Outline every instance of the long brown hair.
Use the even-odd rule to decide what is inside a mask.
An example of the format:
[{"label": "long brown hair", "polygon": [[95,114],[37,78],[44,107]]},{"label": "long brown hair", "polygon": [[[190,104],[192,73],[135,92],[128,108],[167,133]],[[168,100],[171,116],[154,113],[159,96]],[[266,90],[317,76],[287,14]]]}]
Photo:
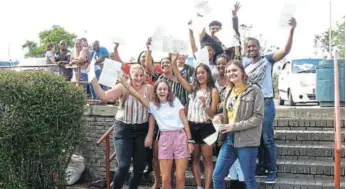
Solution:
[{"label": "long brown hair", "polygon": [[[233,64],[239,68],[243,76],[243,82],[246,83],[247,77],[244,66],[243,65],[241,61],[237,60],[230,60],[226,66],[225,69],[226,73],[227,73],[227,69],[229,66]],[[230,80],[229,85],[233,88],[234,86],[234,82],[233,84]]]},{"label": "long brown hair", "polygon": [[160,106],[160,101],[158,97],[157,90],[159,84],[161,83],[165,83],[167,85],[168,89],[167,101],[172,108],[173,106],[173,104],[175,97],[172,91],[171,87],[167,81],[161,79],[157,81],[156,81],[154,85],[154,103],[158,108],[159,110]]}]

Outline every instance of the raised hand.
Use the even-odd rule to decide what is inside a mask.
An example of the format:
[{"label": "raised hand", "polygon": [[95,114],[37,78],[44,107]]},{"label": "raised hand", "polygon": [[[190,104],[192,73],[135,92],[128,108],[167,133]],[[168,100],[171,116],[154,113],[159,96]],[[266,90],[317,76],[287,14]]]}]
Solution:
[{"label": "raised hand", "polygon": [[237,17],[237,13],[239,10],[241,6],[239,2],[236,2],[234,6],[234,10],[233,8],[232,13],[233,17]]},{"label": "raised hand", "polygon": [[149,37],[146,43],[146,46],[149,51],[151,45],[152,39],[153,38]]},{"label": "raised hand", "polygon": [[113,42],[115,46],[114,47],[114,51],[116,51],[117,50],[119,46],[119,42]]},{"label": "raised hand", "polygon": [[297,24],[296,20],[293,16],[289,21],[289,25],[292,29],[296,29],[295,28]]}]

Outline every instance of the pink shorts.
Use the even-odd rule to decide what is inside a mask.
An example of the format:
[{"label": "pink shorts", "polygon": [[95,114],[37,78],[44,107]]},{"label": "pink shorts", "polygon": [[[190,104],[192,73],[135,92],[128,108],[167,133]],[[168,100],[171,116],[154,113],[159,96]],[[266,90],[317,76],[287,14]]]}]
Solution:
[{"label": "pink shorts", "polygon": [[158,144],[158,159],[179,159],[188,158],[189,156],[187,138],[186,134],[184,130],[179,130],[177,131],[160,131],[160,136]]}]

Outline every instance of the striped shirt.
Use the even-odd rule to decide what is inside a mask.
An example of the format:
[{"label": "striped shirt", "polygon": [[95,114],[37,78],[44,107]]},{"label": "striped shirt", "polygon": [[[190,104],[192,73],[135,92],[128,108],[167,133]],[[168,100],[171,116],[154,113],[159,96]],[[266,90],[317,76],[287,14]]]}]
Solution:
[{"label": "striped shirt", "polygon": [[159,81],[161,79],[167,81],[171,87],[173,94],[179,99],[183,106],[186,106],[189,100],[189,94],[183,87],[179,82],[173,81],[168,78],[162,75],[159,77]]},{"label": "striped shirt", "polygon": [[[119,109],[117,111],[115,118],[117,120],[127,124],[140,124],[148,122],[149,118],[149,116],[148,109],[140,102],[134,97],[132,95],[128,94],[126,94],[124,99],[126,99],[124,101],[120,103]],[[145,90],[144,97],[147,98],[147,86],[145,86]]]},{"label": "striped shirt", "polygon": [[[207,108],[211,106],[211,102],[212,98],[211,95],[211,91],[203,92],[200,90],[196,93],[195,97],[192,93],[188,96],[190,97],[188,109],[188,114],[187,119],[192,122],[199,123],[204,123],[210,120],[211,119],[207,114],[205,110]],[[204,97],[206,101],[204,105],[200,99],[200,97]]]}]

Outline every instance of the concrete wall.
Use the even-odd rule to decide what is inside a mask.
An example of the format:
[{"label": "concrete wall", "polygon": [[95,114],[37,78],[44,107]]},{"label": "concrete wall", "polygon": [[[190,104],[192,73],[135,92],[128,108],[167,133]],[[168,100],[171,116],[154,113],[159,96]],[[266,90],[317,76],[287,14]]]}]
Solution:
[{"label": "concrete wall", "polygon": [[[114,121],[114,116],[118,107],[112,106],[91,106],[86,106],[84,117],[85,137],[80,145],[75,152],[84,156],[86,161],[86,172],[91,179],[101,179],[105,178],[105,143],[99,146],[96,145],[96,143],[105,132],[113,125]],[[279,126],[279,127],[291,125],[297,127],[304,127],[314,125],[318,125],[323,122],[331,126],[333,124],[331,120],[328,121],[328,124],[325,120],[328,119],[333,119],[334,109],[332,108],[301,108],[277,108],[276,115],[275,126]],[[113,138],[111,134],[111,155],[114,150],[113,142]],[[344,109],[342,109],[341,116],[344,120]],[[295,120],[291,124],[290,118]],[[112,167],[114,167],[115,163],[113,160]],[[318,119],[325,119],[322,122]]]}]

